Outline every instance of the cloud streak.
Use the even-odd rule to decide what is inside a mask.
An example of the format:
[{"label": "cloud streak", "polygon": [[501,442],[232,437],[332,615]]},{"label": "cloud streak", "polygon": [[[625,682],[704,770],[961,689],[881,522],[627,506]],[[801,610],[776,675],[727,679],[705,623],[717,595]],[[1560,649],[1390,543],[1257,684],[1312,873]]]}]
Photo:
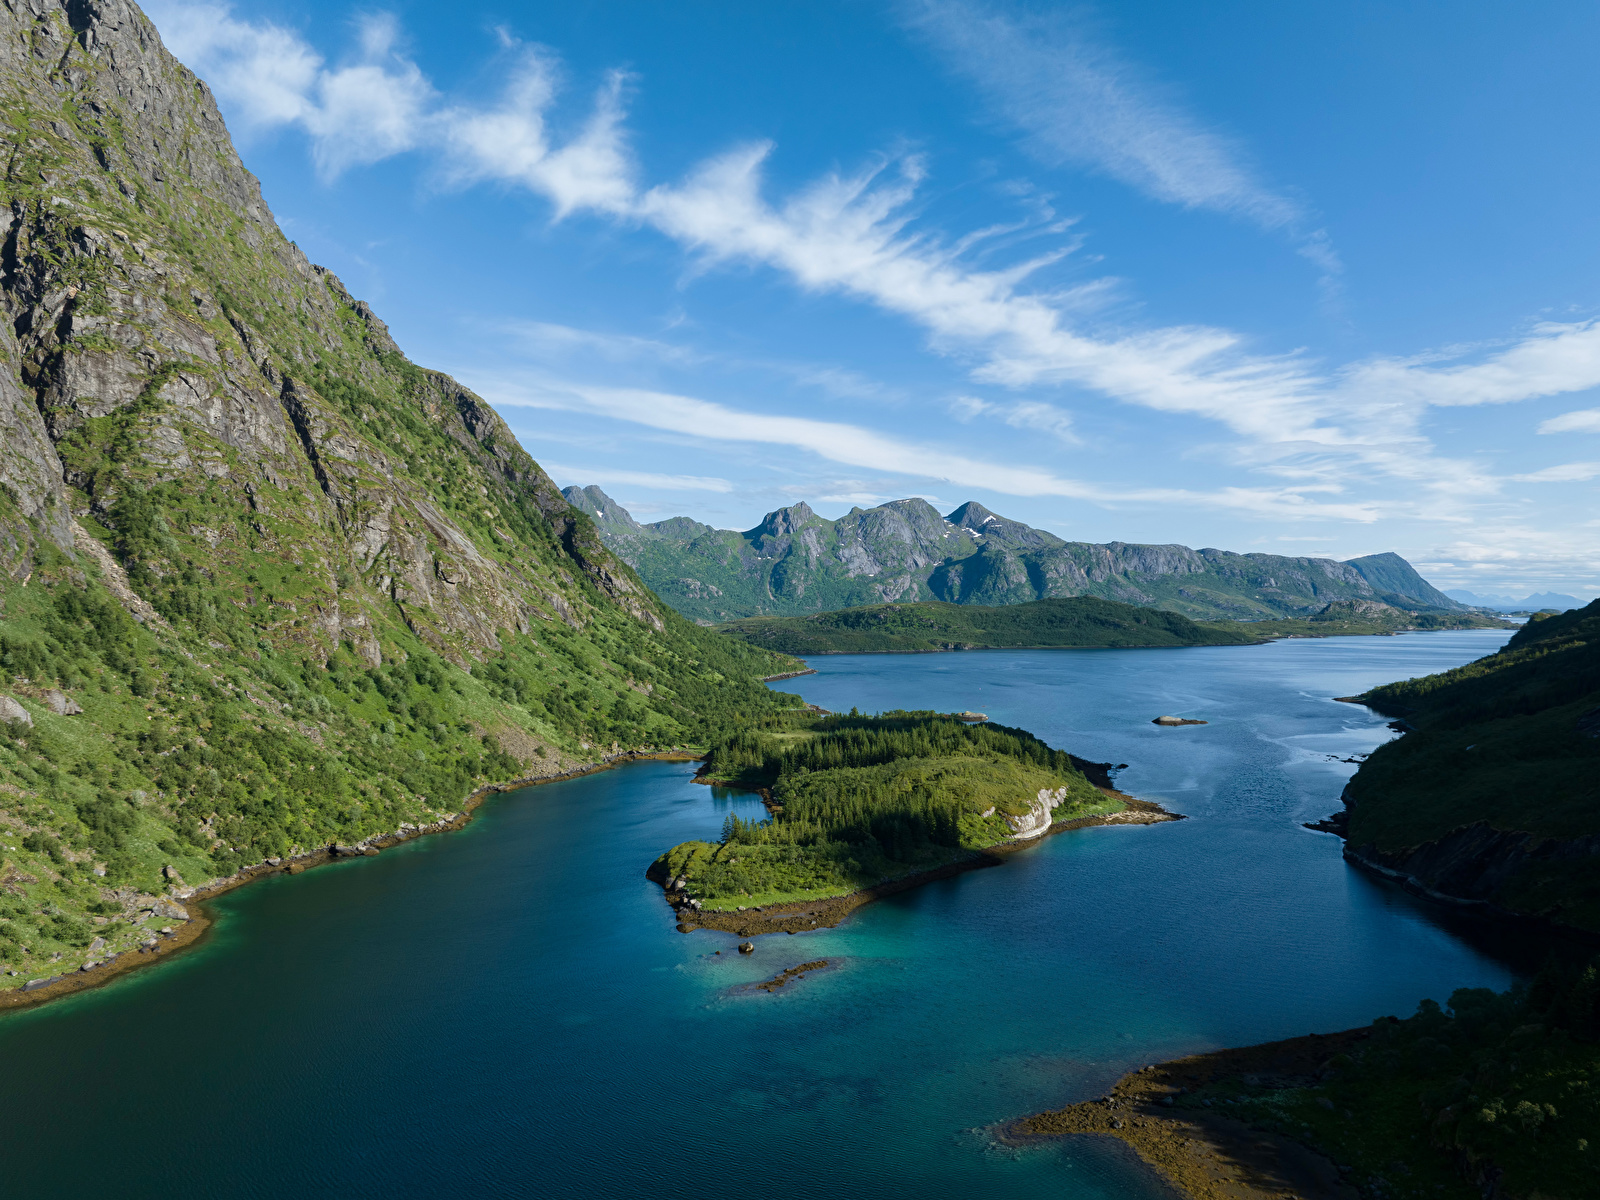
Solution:
[{"label": "cloud streak", "polygon": [[1571,432],[1586,433],[1600,433],[1600,408],[1570,412],[1544,421],[1537,427],[1537,433],[1546,435]]},{"label": "cloud streak", "polygon": [[[1329,368],[1299,355],[1263,356],[1234,331],[1199,325],[1143,329],[1092,326],[1101,281],[1066,290],[1034,286],[1034,277],[1072,251],[1070,245],[1005,265],[990,265],[979,249],[1004,226],[948,241],[918,225],[926,166],[917,155],[885,155],[853,172],[834,171],[783,197],[771,198],[763,178],[771,143],[746,144],[704,160],[680,181],[645,185],[630,151],[624,120],[630,78],[617,71],[606,76],[576,134],[563,141],[552,136],[548,118],[557,101],[557,66],[548,51],[504,40],[511,65],[503,92],[487,106],[445,102],[402,51],[391,19],[367,17],[350,60],[331,66],[290,30],[238,20],[225,5],[157,3],[157,21],[176,51],[208,77],[231,114],[249,129],[302,128],[325,175],[421,147],[435,153],[448,180],[518,187],[549,202],[556,219],[580,212],[659,231],[709,268],[732,262],[769,268],[808,292],[842,296],[898,316],[924,331],[931,350],[961,360],[976,381],[1013,390],[1076,387],[1127,405],[1214,422],[1238,435],[1233,461],[1278,476],[1284,487],[1208,492],[1206,502],[1277,514],[1306,510],[1370,521],[1373,504],[1329,504],[1318,498],[1355,484],[1358,471],[1408,481],[1447,499],[1428,515],[1460,520],[1459,500],[1493,494],[1502,483],[1477,465],[1436,456],[1421,429],[1430,407],[1509,403],[1600,386],[1600,322],[1544,323],[1488,353],[1370,360]],[[1048,38],[1012,45],[1022,26],[951,0],[926,0],[920,10],[932,37],[954,37],[951,14],[974,13],[984,61],[1014,55],[1015,96],[1035,95],[1038,125],[1079,114],[1092,126],[1076,153],[1092,154],[1171,202],[1239,213],[1265,226],[1289,228],[1301,215],[1294,203],[1256,181],[1227,141],[1206,131],[1065,24]],[[667,394],[587,389],[584,405],[651,425],[650,404],[661,404],[680,432],[800,445],[834,461],[968,483],[1014,494],[1129,500],[1050,474],[912,446],[851,426],[741,413]],[[1028,397],[996,408],[992,414],[1020,428],[1073,437],[1063,410]],[[1066,54],[1062,91],[1046,93],[1041,53]],[[1589,430],[1588,415],[1577,413],[1545,422],[1551,432]],[[583,342],[547,325],[525,331],[548,342]],[[644,356],[661,351],[641,338],[614,350]],[[1157,490],[1140,494],[1157,501],[1189,494]]]},{"label": "cloud streak", "polygon": [[585,467],[547,461],[541,464],[549,475],[580,481],[584,487],[593,482],[633,485],[667,490],[729,493],[734,490],[732,482],[721,478],[634,471],[609,467]]},{"label": "cloud streak", "polygon": [[707,440],[781,445],[807,451],[827,461],[915,478],[931,479],[1018,496],[1057,496],[1111,505],[1133,503],[1182,503],[1283,518],[1314,517],[1368,522],[1378,518],[1378,506],[1372,502],[1329,502],[1307,499],[1302,489],[1224,488],[1209,493],[1169,488],[1116,490],[1019,464],[993,462],[895,438],[860,426],[803,417],[747,412],[703,399],[650,390],[594,386],[568,381],[531,382],[520,378],[473,376],[470,383],[498,407],[520,407],[586,413]]},{"label": "cloud streak", "polygon": [[1241,215],[1270,230],[1296,224],[1306,215],[1296,201],[1265,186],[1248,165],[1242,148],[1233,140],[1200,124],[1165,90],[1090,35],[1080,15],[1067,12],[1018,14],[963,0],[913,0],[902,7],[908,24],[932,46],[951,70],[971,82],[1009,123],[1021,131],[1033,156],[1053,166],[1069,162],[1094,168],[1161,201]]}]

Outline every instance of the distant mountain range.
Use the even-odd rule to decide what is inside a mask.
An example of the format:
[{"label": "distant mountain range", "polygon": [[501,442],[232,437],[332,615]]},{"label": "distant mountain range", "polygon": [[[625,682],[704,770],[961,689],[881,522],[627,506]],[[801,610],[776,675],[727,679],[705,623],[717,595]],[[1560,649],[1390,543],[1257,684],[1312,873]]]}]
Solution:
[{"label": "distant mountain range", "polygon": [[1446,595],[1466,605],[1505,612],[1534,611],[1549,609],[1564,611],[1584,607],[1585,602],[1573,596],[1553,592],[1537,593],[1520,600],[1509,596],[1477,595],[1469,591],[1453,589],[1445,591]]},{"label": "distant mountain range", "polygon": [[1072,543],[967,502],[944,517],[922,498],[903,499],[827,521],[803,503],[773,511],[750,531],[719,530],[682,516],[643,525],[597,486],[564,488],[566,500],[592,517],[605,544],[636,570],[655,593],[684,615],[708,624],[761,615],[793,616],[887,602],[932,600],[991,606],[1084,595],[1177,612],[1195,619],[1254,620],[1308,616],[1334,600],[1376,600],[1411,611],[1460,611],[1464,606],[1425,582],[1405,560],[1391,552],[1340,561],[1161,545]]}]

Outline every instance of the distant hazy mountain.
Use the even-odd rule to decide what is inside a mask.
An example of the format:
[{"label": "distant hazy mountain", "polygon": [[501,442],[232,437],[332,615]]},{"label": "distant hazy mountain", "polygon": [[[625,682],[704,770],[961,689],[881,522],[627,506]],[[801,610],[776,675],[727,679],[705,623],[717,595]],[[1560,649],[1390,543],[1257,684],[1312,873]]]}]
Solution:
[{"label": "distant hazy mountain", "polygon": [[770,513],[751,531],[720,530],[683,517],[642,525],[597,486],[564,488],[569,503],[590,515],[608,547],[629,563],[666,603],[696,620],[718,622],[756,615],[797,615],[893,601],[938,600],[962,604],[1000,605],[1081,594],[1175,611],[1192,618],[1246,620],[1308,615],[1336,599],[1375,599],[1413,611],[1463,607],[1425,582],[1405,560],[1391,553],[1343,561],[1160,545],[1071,543],[968,502],[944,517],[922,498],[903,499],[827,521],[802,503]]},{"label": "distant hazy mountain", "polygon": [[1459,589],[1446,590],[1446,595],[1467,605],[1508,612],[1553,609],[1564,611],[1584,607],[1585,602],[1572,596],[1553,592],[1537,593],[1520,600],[1510,596],[1482,595]]}]

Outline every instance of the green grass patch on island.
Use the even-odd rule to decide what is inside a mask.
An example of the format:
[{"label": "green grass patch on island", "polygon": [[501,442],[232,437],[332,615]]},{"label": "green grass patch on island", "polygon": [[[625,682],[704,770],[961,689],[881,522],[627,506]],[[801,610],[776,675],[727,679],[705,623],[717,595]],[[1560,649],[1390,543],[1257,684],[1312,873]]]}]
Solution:
[{"label": "green grass patch on island", "polygon": [[1121,810],[1124,804],[1093,786],[1065,752],[1053,749],[1025,731],[987,724],[973,725],[933,712],[894,712],[873,716],[779,714],[762,729],[746,729],[714,743],[708,755],[705,776],[731,785],[765,789],[772,815],[757,823],[729,815],[719,843],[686,842],[665,853],[651,870],[663,882],[684,878],[686,893],[709,908],[751,906],[844,894],[955,861],[1015,836],[1007,818],[1021,818],[1039,805],[1042,790],[1056,799],[1053,821],[1072,820]]}]

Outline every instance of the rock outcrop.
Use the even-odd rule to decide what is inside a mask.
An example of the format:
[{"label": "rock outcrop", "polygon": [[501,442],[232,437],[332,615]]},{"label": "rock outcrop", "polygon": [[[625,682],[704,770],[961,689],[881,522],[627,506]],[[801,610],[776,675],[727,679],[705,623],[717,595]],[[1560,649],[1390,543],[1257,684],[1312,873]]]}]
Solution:
[{"label": "rock outcrop", "polygon": [[1025,840],[1040,836],[1051,826],[1053,810],[1066,800],[1069,790],[1065,787],[1053,790],[1041,788],[1029,804],[1028,810],[1024,814],[1008,815],[1005,819],[1017,840]]},{"label": "rock outcrop", "polygon": [[[44,887],[64,923],[31,922],[26,945],[83,958],[76,925],[113,896],[226,877],[270,858],[297,860],[307,846],[358,845],[400,824],[434,828],[440,811],[487,782],[552,776],[706,731],[716,713],[777,703],[757,679],[798,665],[780,656],[728,647],[661,604],[566,499],[488,404],[448,376],[410,363],[375,312],[283,235],[234,148],[208,87],[168,53],[150,20],[129,0],[10,0],[0,7],[0,307],[0,607],[6,616],[0,722],[35,727],[0,768],[0,823],[29,832],[0,870],[0,889],[20,897]],[[105,884],[101,894],[53,885],[80,868]],[[183,919],[183,907],[161,899],[156,914]]]}]

